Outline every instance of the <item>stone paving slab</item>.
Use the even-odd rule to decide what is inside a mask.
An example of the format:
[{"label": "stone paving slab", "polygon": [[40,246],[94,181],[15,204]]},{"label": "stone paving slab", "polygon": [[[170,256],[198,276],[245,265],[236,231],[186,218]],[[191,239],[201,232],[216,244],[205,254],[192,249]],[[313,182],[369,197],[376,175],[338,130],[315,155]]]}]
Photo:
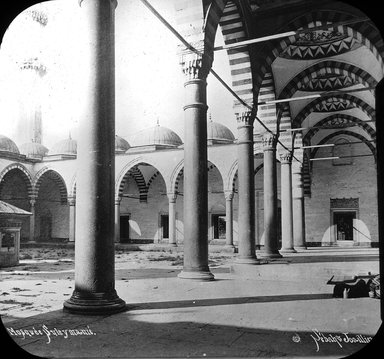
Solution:
[{"label": "stone paving slab", "polygon": [[[127,358],[246,357],[281,357],[304,358],[316,357],[341,358],[358,351],[376,334],[381,324],[380,315],[380,301],[372,298],[341,299],[332,297],[332,288],[319,276],[304,276],[302,282],[288,277],[287,271],[322,273],[323,269],[336,264],[343,270],[359,270],[379,263],[371,257],[369,252],[364,260],[339,262],[336,258],[324,263],[316,254],[311,262],[296,260],[256,266],[266,271],[262,276],[240,277],[230,271],[231,262],[219,263],[211,268],[216,280],[211,282],[199,282],[176,278],[182,266],[153,261],[135,266],[124,262],[123,258],[117,260],[116,289],[120,297],[127,302],[127,311],[118,314],[105,316],[86,316],[70,314],[62,311],[63,302],[73,290],[73,276],[69,277],[59,269],[71,267],[67,264],[50,268],[44,264],[41,268],[50,274],[39,274],[38,270],[28,275],[13,275],[8,272],[1,283],[2,292],[7,291],[18,301],[33,301],[33,305],[27,310],[21,306],[8,310],[8,316],[1,316],[5,327],[13,334],[12,338],[19,347],[38,356],[58,358]],[[20,329],[41,331],[41,335],[34,334],[23,339]],[[268,271],[285,274],[271,280],[267,275]],[[49,308],[43,308],[49,298]],[[39,296],[21,297],[26,294]]]}]

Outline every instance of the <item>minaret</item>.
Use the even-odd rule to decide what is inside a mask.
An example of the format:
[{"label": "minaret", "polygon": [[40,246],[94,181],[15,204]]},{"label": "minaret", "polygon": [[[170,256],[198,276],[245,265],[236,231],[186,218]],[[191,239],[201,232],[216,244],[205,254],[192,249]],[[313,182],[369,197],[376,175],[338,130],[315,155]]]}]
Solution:
[{"label": "minaret", "polygon": [[[42,100],[44,93],[44,78],[47,72],[46,67],[41,59],[41,49],[38,43],[32,50],[27,50],[24,58],[17,62],[20,72],[20,90],[19,95],[20,109],[18,125],[17,138],[20,143],[28,142],[32,140],[37,143],[42,143]],[[42,39],[42,30],[47,24],[48,18],[45,12],[36,7],[24,12],[24,20],[20,25],[24,27],[27,34],[34,34],[38,39]]]}]

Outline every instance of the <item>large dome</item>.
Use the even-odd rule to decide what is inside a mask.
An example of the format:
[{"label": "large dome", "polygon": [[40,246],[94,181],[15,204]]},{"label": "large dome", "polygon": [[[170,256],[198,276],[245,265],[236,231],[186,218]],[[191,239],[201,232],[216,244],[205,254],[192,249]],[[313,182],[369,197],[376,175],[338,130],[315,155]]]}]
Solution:
[{"label": "large dome", "polygon": [[70,136],[68,139],[63,140],[56,143],[48,153],[52,155],[57,154],[63,154],[76,155],[77,153],[77,141],[72,139]]},{"label": "large dome", "polygon": [[164,146],[177,147],[181,145],[182,141],[176,133],[170,129],[159,125],[143,130],[137,133],[132,142],[133,146],[161,145]]},{"label": "large dome", "polygon": [[209,121],[207,125],[207,139],[208,141],[212,141],[212,143],[233,143],[235,139],[234,135],[233,134],[229,128],[219,123],[211,121]]},{"label": "large dome", "polygon": [[48,153],[48,149],[43,145],[39,143],[33,142],[29,142],[31,143],[25,143],[20,146],[20,153],[25,155],[29,158],[41,159]]},{"label": "large dome", "polygon": [[130,147],[129,143],[123,138],[117,135],[115,137],[115,152],[118,153],[125,153]]},{"label": "large dome", "polygon": [[7,136],[0,135],[0,151],[4,152],[8,152],[16,154],[20,154],[19,150],[17,146],[10,138],[6,137]]}]

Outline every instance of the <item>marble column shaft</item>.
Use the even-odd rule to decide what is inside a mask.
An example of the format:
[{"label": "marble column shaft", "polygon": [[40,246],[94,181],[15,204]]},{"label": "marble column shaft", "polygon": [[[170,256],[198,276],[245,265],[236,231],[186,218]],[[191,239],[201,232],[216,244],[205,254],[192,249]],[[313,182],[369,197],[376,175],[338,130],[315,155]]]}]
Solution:
[{"label": "marble column shaft", "polygon": [[34,242],[35,240],[35,227],[36,217],[35,212],[36,198],[34,197],[30,199],[30,212],[33,214],[30,216],[29,237],[29,242]]},{"label": "marble column shaft", "polygon": [[116,1],[108,0],[80,0],[82,20],[84,26],[81,69],[83,77],[81,82],[83,93],[79,130],[82,135],[78,145],[77,158],[77,190],[75,264],[75,288],[71,298],[64,303],[64,309],[73,313],[98,315],[117,312],[125,310],[125,302],[118,297],[115,289],[114,250],[114,221],[115,121],[115,91],[114,22]]},{"label": "marble column shaft", "polygon": [[269,133],[263,135],[262,139],[263,143],[264,159],[264,249],[261,255],[269,258],[282,257],[278,250],[277,225],[277,183],[276,160],[276,145],[277,139],[275,135]]},{"label": "marble column shaft", "polygon": [[292,186],[293,208],[293,223],[294,245],[295,249],[306,249],[305,230],[305,216],[304,197],[303,178],[302,171],[302,167],[300,163],[294,162],[292,165]]},{"label": "marble column shaft", "polygon": [[177,246],[176,233],[176,203],[177,195],[174,193],[168,193],[169,207],[169,211],[168,215],[169,221],[169,242],[168,242],[170,246]]},{"label": "marble column shaft", "polygon": [[184,240],[184,261],[183,270],[178,276],[183,279],[204,280],[210,280],[214,279],[208,265],[208,191],[207,154],[207,121],[206,78],[212,63],[211,59],[206,56],[186,52],[181,59],[181,63],[186,80],[184,85],[185,89],[184,124],[184,131],[185,135],[184,144]]},{"label": "marble column shaft", "polygon": [[69,242],[75,242],[75,228],[76,218],[75,220],[76,212],[76,205],[75,207],[76,201],[74,197],[68,197],[69,211]]},{"label": "marble column shaft", "polygon": [[254,160],[253,137],[253,125],[255,114],[245,108],[243,112],[237,114],[238,132],[237,150],[238,154],[238,192],[239,198],[238,221],[238,255],[236,263],[253,264],[257,263],[255,247],[255,201],[254,178]]},{"label": "marble column shaft", "polygon": [[281,172],[281,212],[282,234],[282,247],[280,252],[288,252],[292,253],[297,252],[294,250],[293,235],[293,225],[292,192],[292,175],[291,170],[292,156],[290,152],[280,154]]},{"label": "marble column shaft", "polygon": [[120,242],[120,208],[121,198],[115,198],[114,216],[115,226],[115,242],[118,243]]},{"label": "marble column shaft", "polygon": [[233,198],[234,194],[233,191],[225,191],[226,207],[226,242],[225,246],[233,248],[234,247],[233,242]]}]

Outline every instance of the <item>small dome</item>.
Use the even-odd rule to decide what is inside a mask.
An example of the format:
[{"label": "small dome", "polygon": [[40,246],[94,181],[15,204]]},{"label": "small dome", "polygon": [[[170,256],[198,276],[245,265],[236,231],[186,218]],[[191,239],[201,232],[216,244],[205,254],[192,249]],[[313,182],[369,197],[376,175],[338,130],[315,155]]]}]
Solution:
[{"label": "small dome", "polygon": [[133,146],[161,145],[165,146],[176,147],[180,146],[182,144],[182,140],[180,138],[175,132],[168,128],[158,125],[144,130],[137,133],[133,140]]},{"label": "small dome", "polygon": [[58,142],[52,148],[48,153],[52,155],[57,154],[63,154],[76,155],[77,153],[77,141],[72,139],[70,136],[69,138]]},{"label": "small dome", "polygon": [[130,147],[129,143],[123,138],[117,135],[115,137],[115,152],[118,153],[125,153]]},{"label": "small dome", "polygon": [[31,143],[25,143],[20,146],[20,153],[25,155],[29,158],[32,158],[41,159],[48,153],[48,149],[43,145],[39,143],[33,142],[29,142]]},{"label": "small dome", "polygon": [[0,136],[0,151],[13,153],[16,154],[20,154],[19,150],[16,144],[9,138],[5,136],[1,135]]},{"label": "small dome", "polygon": [[211,121],[209,121],[207,125],[207,140],[210,141],[217,143],[233,143],[235,139],[235,138],[233,134],[229,128],[219,123]]}]

